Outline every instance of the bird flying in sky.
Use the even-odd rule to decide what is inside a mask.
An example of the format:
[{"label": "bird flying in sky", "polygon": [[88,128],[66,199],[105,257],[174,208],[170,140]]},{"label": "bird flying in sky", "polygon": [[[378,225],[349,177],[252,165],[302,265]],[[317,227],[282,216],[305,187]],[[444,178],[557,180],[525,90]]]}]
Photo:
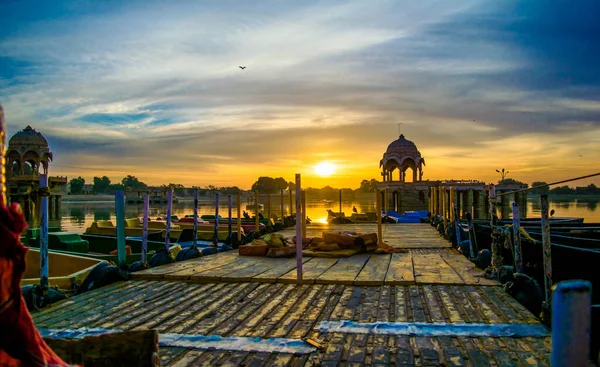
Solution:
[{"label": "bird flying in sky", "polygon": [[244,66],[240,66],[238,67],[243,70],[247,67]]}]

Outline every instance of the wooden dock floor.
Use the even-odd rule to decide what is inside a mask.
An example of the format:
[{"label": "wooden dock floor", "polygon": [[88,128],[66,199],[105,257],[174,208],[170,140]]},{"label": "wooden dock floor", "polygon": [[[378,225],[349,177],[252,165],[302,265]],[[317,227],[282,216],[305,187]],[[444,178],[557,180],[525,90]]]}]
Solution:
[{"label": "wooden dock floor", "polygon": [[[304,258],[302,283],[307,284],[388,285],[437,284],[472,285],[499,285],[497,282],[483,278],[483,272],[457,251],[430,226],[426,224],[414,225],[388,225],[383,239],[392,246],[399,248],[407,248],[408,253],[381,254],[374,255],[360,254],[347,258]],[[239,256],[236,250],[215,255],[167,265],[138,272],[131,275],[133,279],[153,280],[158,279],[203,282],[250,282],[273,283],[296,283],[297,272],[295,258],[285,259]],[[344,228],[349,231],[368,232],[373,225],[354,225],[349,227],[338,226],[333,229]],[[307,235],[321,235],[323,228],[308,227]],[[292,237],[291,231],[283,231],[284,236]],[[421,242],[433,245],[416,248]]]},{"label": "wooden dock floor", "polygon": [[[414,248],[408,253],[388,255],[358,255],[345,259],[305,258],[306,284],[295,284],[295,259],[269,259],[239,256],[231,252],[156,268],[135,275],[134,280],[116,283],[66,300],[33,314],[36,327],[50,329],[104,328],[122,330],[156,329],[161,333],[269,338],[316,339],[323,343],[323,349],[309,354],[275,353],[236,350],[189,349],[182,347],[160,347],[163,366],[298,366],[311,365],[334,366],[514,366],[529,365],[548,366],[551,348],[550,336],[527,337],[485,336],[436,336],[392,335],[315,330],[324,321],[435,323],[444,323],[449,326],[475,323],[492,325],[503,324],[539,326],[539,321],[496,283],[478,277],[480,271],[473,268],[469,261],[450,248]],[[427,230],[437,240],[441,239],[432,227],[420,226],[416,236]],[[402,228],[399,233],[407,237],[411,232]]]}]

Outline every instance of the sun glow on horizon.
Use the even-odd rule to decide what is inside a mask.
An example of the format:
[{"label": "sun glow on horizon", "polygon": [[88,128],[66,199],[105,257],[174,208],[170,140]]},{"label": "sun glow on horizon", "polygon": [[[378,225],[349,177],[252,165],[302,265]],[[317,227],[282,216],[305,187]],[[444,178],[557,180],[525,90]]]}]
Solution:
[{"label": "sun glow on horizon", "polygon": [[335,165],[329,162],[320,162],[314,166],[314,170],[317,175],[321,177],[328,177],[335,173],[336,167]]}]

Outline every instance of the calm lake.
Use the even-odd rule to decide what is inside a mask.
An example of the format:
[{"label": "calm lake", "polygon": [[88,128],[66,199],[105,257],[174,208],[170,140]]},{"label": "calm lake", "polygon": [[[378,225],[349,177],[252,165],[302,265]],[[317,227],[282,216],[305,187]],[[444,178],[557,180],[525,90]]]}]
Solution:
[{"label": "calm lake", "polygon": [[[82,233],[96,220],[115,220],[115,202],[105,201],[70,202],[64,200],[61,206],[61,216],[60,223],[56,220],[50,221],[50,225],[60,225],[63,231]],[[600,211],[598,207],[598,198],[586,198],[562,200],[550,197],[551,209],[555,210],[554,217],[583,217],[587,223],[600,223]],[[325,223],[327,216],[326,210],[339,211],[339,202],[331,201],[313,200],[307,199],[307,216],[314,221]],[[351,215],[353,206],[360,212],[375,211],[375,201],[362,199],[353,201],[343,201],[342,208],[346,215]],[[193,214],[193,200],[180,199],[173,207],[173,214],[182,217],[188,214]],[[527,217],[540,217],[540,212],[539,198],[528,198]],[[129,204],[126,207],[126,218],[141,216],[143,212],[143,205]],[[214,202],[203,201],[199,207],[199,215],[215,213]],[[150,217],[154,218],[166,212],[166,205],[150,204]],[[279,216],[281,212],[279,198],[274,197],[271,206],[271,213]],[[221,199],[221,204],[219,208],[219,214],[223,217],[228,217],[227,197]],[[284,201],[284,212],[289,215],[289,202],[286,197]],[[252,205],[252,202],[242,201],[242,210],[246,210],[246,205]],[[263,213],[267,215],[266,201],[261,198],[260,203],[266,205]],[[235,206],[233,212],[233,218],[237,216]],[[252,211],[248,210],[249,214],[252,215]]]}]

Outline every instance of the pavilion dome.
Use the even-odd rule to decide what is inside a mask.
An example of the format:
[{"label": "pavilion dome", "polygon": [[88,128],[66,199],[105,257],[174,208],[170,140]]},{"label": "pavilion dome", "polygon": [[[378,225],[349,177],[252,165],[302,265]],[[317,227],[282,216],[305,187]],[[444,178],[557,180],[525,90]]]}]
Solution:
[{"label": "pavilion dome", "polygon": [[399,138],[391,143],[386,150],[386,154],[392,155],[403,156],[409,156],[414,158],[422,156],[421,155],[416,146],[412,141],[406,139],[402,133]]},{"label": "pavilion dome", "polygon": [[20,147],[26,147],[29,149],[48,149],[48,143],[44,136],[28,125],[25,129],[19,131],[12,136],[9,141],[9,149],[14,149]]}]

